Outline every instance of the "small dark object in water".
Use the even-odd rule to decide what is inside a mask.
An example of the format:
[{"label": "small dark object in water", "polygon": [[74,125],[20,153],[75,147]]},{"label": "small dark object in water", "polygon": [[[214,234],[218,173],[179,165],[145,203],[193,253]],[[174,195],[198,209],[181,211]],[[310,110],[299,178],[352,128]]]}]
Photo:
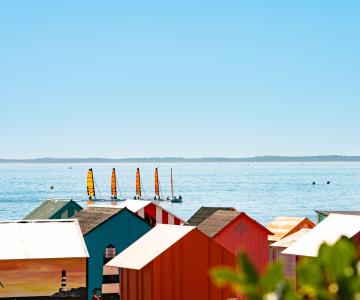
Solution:
[{"label": "small dark object in water", "polygon": [[313,181],[312,184],[315,185],[316,183],[317,182]]},{"label": "small dark object in water", "polygon": [[331,182],[329,181],[327,181],[328,186]]},{"label": "small dark object in water", "polygon": [[51,184],[50,189],[53,190],[54,188],[53,184],[52,186]]},{"label": "small dark object in water", "polygon": [[71,165],[70,167],[69,165],[69,169],[72,169]]}]

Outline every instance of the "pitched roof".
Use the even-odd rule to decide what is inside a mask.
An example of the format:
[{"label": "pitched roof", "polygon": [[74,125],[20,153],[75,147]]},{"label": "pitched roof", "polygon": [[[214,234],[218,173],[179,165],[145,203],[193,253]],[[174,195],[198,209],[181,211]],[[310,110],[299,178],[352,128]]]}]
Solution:
[{"label": "pitched roof", "polygon": [[72,218],[78,219],[82,233],[85,235],[94,229],[98,226],[106,221],[123,210],[123,208],[115,207],[98,207],[88,206],[74,215]]},{"label": "pitched roof", "polygon": [[34,220],[26,221],[4,221],[0,222],[0,235],[2,243],[0,249],[0,260],[31,259],[67,258],[82,258],[89,257],[87,249],[77,220],[42,220],[38,221]]},{"label": "pitched roof", "polygon": [[269,230],[251,218],[243,212],[218,210],[205,220],[196,227],[210,238],[214,237],[232,222],[238,218],[239,216],[243,216],[250,220],[268,234],[273,234]]},{"label": "pitched roof", "polygon": [[290,246],[312,229],[306,228],[304,228],[276,242],[270,245],[273,247],[286,248]]},{"label": "pitched roof", "polygon": [[219,210],[231,211],[235,211],[235,208],[229,207],[206,207],[202,206],[204,207],[200,207],[198,211],[188,220],[188,224],[192,226],[197,226],[209,217],[214,213]]},{"label": "pitched roof", "polygon": [[37,207],[24,218],[24,220],[32,220],[49,219],[56,213],[66,205],[71,202],[72,202],[79,206],[80,207],[78,204],[71,199],[48,199],[50,200],[45,200],[42,204]]},{"label": "pitched roof", "polygon": [[195,228],[194,226],[183,226],[173,225],[157,224],[154,228],[144,235],[106,264],[107,266],[139,270],[141,269],[165,251]]},{"label": "pitched roof", "polygon": [[293,244],[281,253],[303,256],[308,256],[313,257],[317,256],[320,245],[324,242],[331,244],[335,243],[341,236],[345,236],[350,238],[357,234],[360,230],[360,216],[352,215],[331,214],[315,227]]},{"label": "pitched roof", "polygon": [[360,211],[319,211],[315,210],[315,212],[326,216],[330,215],[331,213],[338,214],[355,215],[360,215]]},{"label": "pitched roof", "polygon": [[131,211],[135,213],[137,213],[142,209],[148,206],[149,205],[153,205],[157,207],[180,220],[181,223],[186,223],[186,222],[176,215],[175,215],[156,203],[152,201],[144,200],[134,200],[130,199],[123,201],[119,202],[115,205],[111,204],[92,204],[87,207],[109,207],[126,208]]},{"label": "pitched roof", "polygon": [[135,213],[152,203],[152,201],[142,200],[127,200],[119,202],[115,205],[111,204],[92,204],[87,207],[103,207],[101,208],[107,207],[114,208],[112,207],[121,208],[126,208]]},{"label": "pitched roof", "polygon": [[271,223],[266,226],[270,231],[274,233],[274,235],[270,236],[269,236],[268,240],[271,241],[277,241],[291,234],[296,231],[297,231],[296,228],[299,227],[299,229],[304,228],[311,228],[315,226],[316,225],[312,221],[307,218],[303,217],[276,217]]}]

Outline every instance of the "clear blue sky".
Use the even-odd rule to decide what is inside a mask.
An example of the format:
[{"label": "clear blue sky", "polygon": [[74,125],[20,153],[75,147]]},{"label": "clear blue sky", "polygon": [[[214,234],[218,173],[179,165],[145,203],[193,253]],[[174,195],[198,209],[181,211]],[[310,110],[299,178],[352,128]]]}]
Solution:
[{"label": "clear blue sky", "polygon": [[209,156],[223,156],[234,157],[263,155],[360,154],[360,1],[177,1],[48,1],[2,0],[0,4],[0,158],[65,157],[76,157]]}]

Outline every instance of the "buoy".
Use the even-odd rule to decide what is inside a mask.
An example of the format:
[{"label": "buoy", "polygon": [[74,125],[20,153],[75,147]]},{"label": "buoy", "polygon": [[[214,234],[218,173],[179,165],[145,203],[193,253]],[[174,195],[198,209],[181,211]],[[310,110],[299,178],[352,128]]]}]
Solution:
[{"label": "buoy", "polygon": [[312,184],[315,185],[316,183],[314,180]]},{"label": "buoy", "polygon": [[50,189],[53,190],[54,188],[53,184],[52,186],[51,184]]},{"label": "buoy", "polygon": [[328,186],[331,182],[329,181],[327,181]]}]

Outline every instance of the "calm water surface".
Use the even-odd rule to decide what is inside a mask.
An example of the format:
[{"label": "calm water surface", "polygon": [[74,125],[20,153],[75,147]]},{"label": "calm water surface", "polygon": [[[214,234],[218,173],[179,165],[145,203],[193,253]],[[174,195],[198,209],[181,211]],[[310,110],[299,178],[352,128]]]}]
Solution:
[{"label": "calm water surface", "polygon": [[[75,164],[71,165],[67,164],[0,164],[0,220],[22,218],[44,200],[50,198],[72,198],[82,205],[86,204],[86,174],[89,167],[93,167],[95,180],[98,188],[98,197],[109,198],[110,194],[110,181],[112,166],[117,169],[118,180],[122,196],[129,198],[134,197],[136,167],[140,167],[141,171],[142,183],[146,197],[153,197],[153,174],[155,166],[159,167],[161,189],[165,198],[170,194],[169,187],[170,167],[174,169],[174,182],[176,194],[181,194],[184,200],[182,204],[161,203],[164,207],[187,220],[200,206],[232,206],[249,214],[260,222],[265,224],[275,217],[280,215],[293,216],[306,216],[315,220],[315,209],[360,210],[360,163],[194,163],[164,164],[157,165],[152,163],[136,164]],[[314,180],[317,185],[311,185]],[[331,184],[325,184],[330,180]],[[49,188],[53,185],[54,189]]]}]

